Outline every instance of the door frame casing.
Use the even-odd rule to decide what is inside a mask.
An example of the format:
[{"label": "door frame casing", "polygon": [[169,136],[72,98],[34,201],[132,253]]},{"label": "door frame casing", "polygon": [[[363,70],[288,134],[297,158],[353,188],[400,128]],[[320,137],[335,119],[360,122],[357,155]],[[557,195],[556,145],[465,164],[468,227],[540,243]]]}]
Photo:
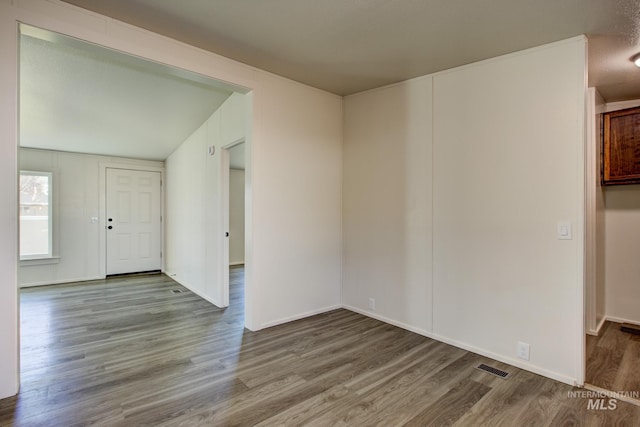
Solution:
[{"label": "door frame casing", "polygon": [[[230,250],[229,245],[230,239],[226,235],[229,230],[230,191],[230,150],[240,145],[245,143],[245,137],[242,137],[222,147],[221,152],[221,167],[220,171],[221,197],[221,202],[220,206],[221,210],[222,227],[221,228],[223,235],[221,240],[222,268],[220,269],[222,277],[219,278],[222,285],[222,298],[223,306],[226,307],[229,305],[229,287],[230,283],[229,276],[229,266]],[[245,223],[246,221],[246,209],[245,211]],[[246,181],[245,183],[245,192],[246,190]]]},{"label": "door frame casing", "polygon": [[107,224],[106,217],[107,202],[106,204],[107,194],[106,188],[107,184],[107,169],[121,169],[137,171],[159,172],[161,181],[160,192],[160,207],[161,213],[160,242],[162,255],[161,260],[161,271],[164,272],[166,267],[165,262],[165,220],[164,216],[165,208],[165,168],[160,166],[155,166],[138,164],[105,162],[101,161],[99,164],[100,177],[99,178],[99,187],[100,191],[99,198],[99,221],[100,229],[99,244],[100,276],[104,278],[107,276],[107,247],[106,228]]},{"label": "door frame casing", "polygon": [[597,156],[599,151],[597,141],[598,135],[596,131],[596,101],[595,88],[588,88],[586,98],[586,152],[585,159],[586,163],[585,172],[586,187],[585,192],[585,315],[585,326],[586,334],[597,335],[597,316],[596,301],[597,273],[596,268],[597,264],[596,221],[596,194],[600,171],[597,167],[598,161]]}]

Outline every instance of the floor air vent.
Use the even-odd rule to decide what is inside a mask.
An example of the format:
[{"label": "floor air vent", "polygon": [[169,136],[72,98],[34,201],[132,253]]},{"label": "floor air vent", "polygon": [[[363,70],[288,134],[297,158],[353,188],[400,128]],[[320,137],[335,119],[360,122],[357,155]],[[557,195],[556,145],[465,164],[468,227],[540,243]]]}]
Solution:
[{"label": "floor air vent", "polygon": [[480,364],[477,368],[491,374],[499,377],[505,379],[509,376],[509,373],[493,367],[484,364]]},{"label": "floor air vent", "polygon": [[182,293],[183,291],[179,289],[173,289],[175,290],[171,290],[171,293],[176,294]]}]

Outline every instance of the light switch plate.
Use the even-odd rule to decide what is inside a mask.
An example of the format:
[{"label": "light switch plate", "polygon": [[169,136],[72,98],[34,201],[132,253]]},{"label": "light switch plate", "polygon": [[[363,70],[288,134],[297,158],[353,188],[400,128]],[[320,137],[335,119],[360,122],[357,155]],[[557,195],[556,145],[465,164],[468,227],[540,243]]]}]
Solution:
[{"label": "light switch plate", "polygon": [[562,240],[572,240],[572,226],[571,222],[561,221],[557,223],[557,239]]}]

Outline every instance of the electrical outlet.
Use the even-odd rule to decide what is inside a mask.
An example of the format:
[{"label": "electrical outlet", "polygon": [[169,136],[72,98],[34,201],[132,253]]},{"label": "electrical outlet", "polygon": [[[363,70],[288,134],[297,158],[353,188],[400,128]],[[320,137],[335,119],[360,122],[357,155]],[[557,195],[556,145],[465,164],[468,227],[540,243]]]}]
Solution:
[{"label": "electrical outlet", "polygon": [[517,354],[518,358],[525,360],[529,360],[530,356],[530,345],[527,343],[522,342],[518,342],[517,345]]},{"label": "electrical outlet", "polygon": [[373,311],[375,311],[375,299],[373,298],[369,298],[369,309]]},{"label": "electrical outlet", "polygon": [[563,221],[557,223],[557,239],[562,240],[572,240],[572,226],[571,222]]}]

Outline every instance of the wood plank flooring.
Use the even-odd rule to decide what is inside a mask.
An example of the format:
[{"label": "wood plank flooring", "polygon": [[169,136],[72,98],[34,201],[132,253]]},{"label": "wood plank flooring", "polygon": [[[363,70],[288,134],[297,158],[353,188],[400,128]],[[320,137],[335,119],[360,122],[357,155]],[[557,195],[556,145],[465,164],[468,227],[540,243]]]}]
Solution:
[{"label": "wood plank flooring", "polygon": [[[226,309],[218,309],[161,274],[28,289],[21,291],[21,394],[0,401],[0,425],[37,426],[72,426],[95,425],[122,426],[429,426],[503,426],[640,425],[640,408],[619,401],[615,410],[588,409],[588,399],[569,397],[571,387],[345,310],[337,310],[254,333],[243,328],[243,268],[231,269],[231,305]],[[506,380],[475,369],[481,362],[511,372]]]},{"label": "wood plank flooring", "polygon": [[640,393],[640,336],[620,331],[621,323],[606,321],[599,336],[587,336],[587,361],[586,382],[601,388],[614,391],[636,392]]}]

